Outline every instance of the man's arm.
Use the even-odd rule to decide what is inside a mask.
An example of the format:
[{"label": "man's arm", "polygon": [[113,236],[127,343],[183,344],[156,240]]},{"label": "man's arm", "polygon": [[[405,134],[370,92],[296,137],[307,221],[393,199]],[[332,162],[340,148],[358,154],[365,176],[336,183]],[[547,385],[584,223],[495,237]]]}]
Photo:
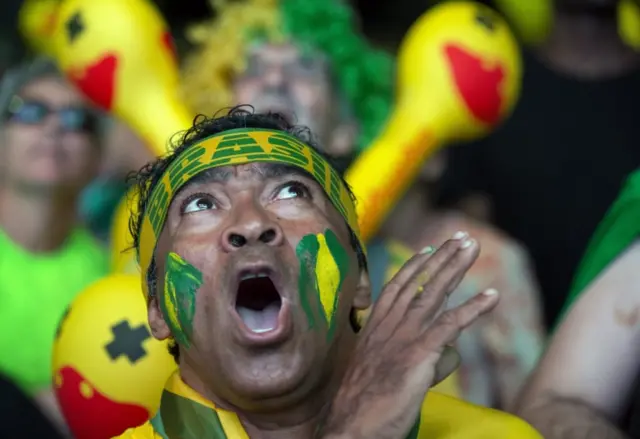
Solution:
[{"label": "man's arm", "polygon": [[538,366],[518,405],[518,414],[531,423],[548,439],[616,439],[626,437],[614,425],[624,414],[634,382],[640,371],[640,243],[636,242],[591,284],[577,301],[556,332],[542,360]]}]

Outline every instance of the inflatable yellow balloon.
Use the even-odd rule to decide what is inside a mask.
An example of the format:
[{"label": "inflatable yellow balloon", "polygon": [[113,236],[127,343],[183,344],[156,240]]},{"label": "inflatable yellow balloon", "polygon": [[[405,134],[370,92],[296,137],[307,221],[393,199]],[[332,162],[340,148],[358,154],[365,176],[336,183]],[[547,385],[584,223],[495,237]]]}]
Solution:
[{"label": "inflatable yellow balloon", "polygon": [[128,275],[112,275],[93,284],[75,299],[61,323],[54,346],[53,366],[56,396],[75,439],[107,439],[121,434],[124,430],[141,424],[154,415],[159,405],[162,390],[167,379],[177,366],[170,354],[166,343],[158,341],[151,336],[147,321],[147,308],[140,290],[140,276]]},{"label": "inflatable yellow balloon", "polygon": [[120,117],[141,136],[158,156],[166,152],[167,143],[173,134],[190,127],[192,118],[189,112],[178,98],[178,86],[179,76],[173,40],[161,15],[149,0],[65,0],[60,8],[54,36],[55,56],[61,68],[71,80],[98,106]]},{"label": "inflatable yellow balloon", "polygon": [[374,236],[383,220],[417,175],[424,161],[445,142],[476,139],[487,134],[509,115],[519,95],[521,80],[521,59],[517,43],[504,20],[490,8],[474,2],[452,2],[437,5],[419,18],[406,35],[399,52],[396,106],[390,119],[379,137],[360,155],[347,172],[346,177],[358,200],[357,206],[363,239],[367,240]]},{"label": "inflatable yellow balloon", "polygon": [[111,270],[113,273],[140,274],[139,266],[137,261],[135,249],[132,248],[133,240],[129,227],[129,221],[131,213],[137,209],[137,192],[131,190],[123,199],[118,206],[115,213],[110,237],[111,249],[112,253],[111,258]]},{"label": "inflatable yellow balloon", "polygon": [[53,55],[53,48],[52,39],[56,25],[57,15],[61,0],[25,0],[19,12],[18,21],[18,26],[20,31],[27,43],[34,51],[51,56]]}]

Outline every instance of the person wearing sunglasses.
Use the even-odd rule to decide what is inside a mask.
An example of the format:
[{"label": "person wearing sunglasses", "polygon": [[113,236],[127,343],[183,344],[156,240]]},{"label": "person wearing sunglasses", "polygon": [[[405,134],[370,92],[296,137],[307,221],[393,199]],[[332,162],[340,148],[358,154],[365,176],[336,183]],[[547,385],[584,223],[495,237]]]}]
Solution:
[{"label": "person wearing sunglasses", "polygon": [[95,177],[101,161],[101,150],[99,140],[99,117],[83,100],[80,94],[63,79],[49,60],[39,59],[6,72],[0,83],[0,292],[0,371],[20,386],[22,390],[44,404],[45,411],[55,405],[51,387],[51,354],[57,326],[71,300],[89,284],[106,274],[108,266],[107,254],[88,232],[79,225],[76,205],[81,192]]}]

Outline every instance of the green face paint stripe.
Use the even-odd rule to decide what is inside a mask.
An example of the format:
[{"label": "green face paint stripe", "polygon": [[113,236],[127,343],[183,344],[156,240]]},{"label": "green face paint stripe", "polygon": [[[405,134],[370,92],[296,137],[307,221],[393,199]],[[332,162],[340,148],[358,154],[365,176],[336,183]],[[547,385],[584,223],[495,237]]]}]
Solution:
[{"label": "green face paint stripe", "polygon": [[174,335],[179,342],[187,347],[191,346],[190,345],[189,339],[193,331],[193,321],[195,316],[196,294],[202,283],[202,273],[195,267],[186,261],[176,253],[171,252],[167,255],[166,272],[166,281],[165,288],[171,292],[170,296],[173,302],[172,304],[177,315],[177,319],[179,323],[179,327]]},{"label": "green face paint stripe", "polygon": [[[159,299],[160,307],[166,322],[174,338],[179,344],[188,345],[188,341],[185,337],[181,327],[176,324],[175,320],[169,316],[173,313],[177,313],[176,309],[176,305],[173,294],[169,293],[172,302],[168,303],[166,290],[170,288],[169,283],[169,278],[167,274],[165,274],[165,283],[164,287],[165,291],[163,295]],[[169,309],[169,305],[174,308],[171,310]]]},{"label": "green face paint stripe", "polygon": [[331,317],[331,322],[327,336],[327,341],[332,340],[337,326],[334,316],[338,306],[339,298],[344,280],[349,270],[349,258],[346,251],[333,231],[328,228],[325,232],[325,237],[327,244],[329,250],[339,270],[340,275],[338,288],[334,300],[333,308],[333,313]]},{"label": "green face paint stripe", "polygon": [[219,439],[228,439],[218,415],[215,410],[173,393],[169,391],[164,391],[161,400],[160,411],[165,433],[170,439],[200,439],[204,438]]},{"label": "green face paint stripe", "polygon": [[310,294],[319,300],[319,296],[317,292],[317,284],[315,276],[315,267],[319,248],[319,244],[315,235],[310,234],[303,237],[296,248],[296,253],[300,263],[299,283],[298,287],[302,307],[309,323],[309,329],[314,329],[316,325],[314,312],[310,300]]}]

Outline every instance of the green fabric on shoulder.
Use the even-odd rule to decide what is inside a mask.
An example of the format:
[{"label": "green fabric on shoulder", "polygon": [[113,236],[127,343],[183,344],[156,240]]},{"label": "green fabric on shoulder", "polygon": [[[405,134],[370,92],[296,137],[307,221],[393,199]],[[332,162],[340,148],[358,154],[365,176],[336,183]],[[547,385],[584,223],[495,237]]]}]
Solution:
[{"label": "green fabric on shoulder", "polygon": [[562,312],[556,323],[556,326],[561,322],[570,308],[590,283],[640,236],[640,169],[629,176],[621,192],[604,217],[591,240],[575,275],[573,284]]}]

